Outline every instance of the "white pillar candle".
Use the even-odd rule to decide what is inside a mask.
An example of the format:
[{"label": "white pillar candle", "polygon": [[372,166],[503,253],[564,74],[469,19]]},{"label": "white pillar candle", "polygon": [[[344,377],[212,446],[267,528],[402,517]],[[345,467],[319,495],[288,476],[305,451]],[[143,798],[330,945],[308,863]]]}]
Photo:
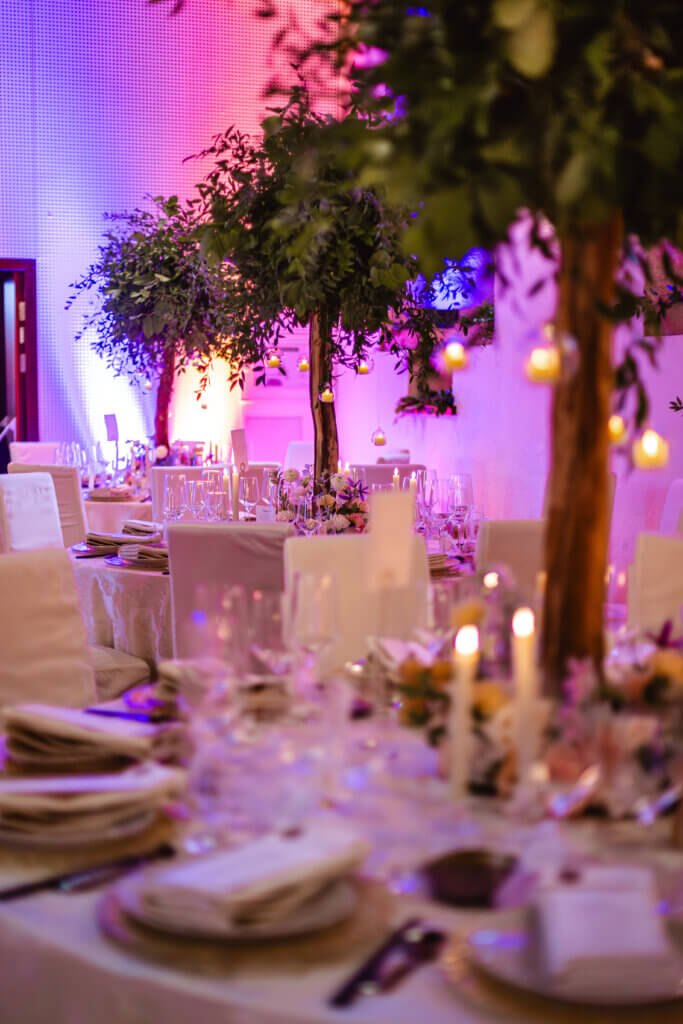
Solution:
[{"label": "white pillar candle", "polygon": [[414,496],[416,496],[417,490],[417,480],[416,471],[412,471],[410,479],[409,484],[410,493]]},{"label": "white pillar candle", "polygon": [[239,520],[239,486],[240,476],[238,467],[234,465],[232,467],[232,504],[233,520],[238,523]]},{"label": "white pillar candle", "polygon": [[343,473],[346,478],[349,478],[351,474],[350,464],[347,460],[344,467]]},{"label": "white pillar candle", "polygon": [[512,654],[515,696],[516,739],[518,770],[518,779],[521,784],[528,780],[530,770],[536,758],[536,715],[537,677],[535,659],[536,634],[534,612],[529,608],[520,608],[515,613],[512,620]]},{"label": "white pillar candle", "polygon": [[400,480],[398,468],[395,468],[393,473],[392,480],[393,490],[398,491],[400,487]]},{"label": "white pillar candle", "polygon": [[470,745],[472,684],[476,674],[479,656],[479,632],[475,625],[465,625],[456,634],[454,649],[455,680],[451,685],[451,700],[449,717],[450,773],[450,795],[453,800],[463,800],[466,794],[469,778],[469,751]]},{"label": "white pillar candle", "polygon": [[341,475],[343,471],[342,461],[338,459],[337,468],[337,475]]}]

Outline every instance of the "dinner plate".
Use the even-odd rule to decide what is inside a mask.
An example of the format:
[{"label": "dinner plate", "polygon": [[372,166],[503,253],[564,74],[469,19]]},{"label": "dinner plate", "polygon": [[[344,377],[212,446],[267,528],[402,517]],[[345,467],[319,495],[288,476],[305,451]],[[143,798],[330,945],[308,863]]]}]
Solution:
[{"label": "dinner plate", "polygon": [[12,829],[4,829],[0,823],[0,844],[24,848],[41,848],[54,850],[69,849],[79,845],[114,841],[131,838],[145,831],[157,817],[158,813],[157,809],[149,809],[134,815],[114,825],[96,830],[75,830],[67,835],[49,835],[46,829],[36,828],[35,832],[20,833]]},{"label": "dinner plate", "polygon": [[140,897],[142,887],[148,874],[147,870],[125,877],[115,885],[116,896],[124,912],[140,923],[157,930],[180,936],[212,940],[266,939],[295,936],[327,928],[347,918],[356,909],[358,898],[356,886],[347,879],[340,879],[331,883],[319,894],[283,920],[266,924],[234,925],[226,921],[225,926],[219,929],[208,924],[201,928],[194,923],[185,926],[181,921],[161,923],[149,916]]},{"label": "dinner plate", "polygon": [[85,542],[81,542],[70,547],[71,552],[79,558],[87,558],[102,557],[114,553],[119,546],[114,544],[108,545],[91,545]]},{"label": "dinner plate", "polygon": [[[612,1006],[634,1006],[669,1001],[683,997],[683,951],[680,929],[673,923],[669,925],[669,932],[680,959],[680,985],[655,989],[650,978],[644,978],[641,992],[633,991],[633,978],[629,978],[629,990],[611,991],[598,998],[593,991],[589,997],[582,995],[578,990],[570,995],[565,991],[560,992],[551,979],[543,973],[537,951],[536,936],[532,921],[532,912],[527,909],[509,912],[504,923],[496,919],[496,925],[474,930],[464,938],[465,955],[474,966],[497,981],[501,981],[523,991],[566,1003]],[[443,960],[448,974],[448,955]]]}]

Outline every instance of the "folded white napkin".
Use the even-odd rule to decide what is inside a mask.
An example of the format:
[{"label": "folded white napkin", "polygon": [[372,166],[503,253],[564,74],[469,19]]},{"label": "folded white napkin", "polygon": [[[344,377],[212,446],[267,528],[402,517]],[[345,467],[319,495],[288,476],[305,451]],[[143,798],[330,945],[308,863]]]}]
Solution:
[{"label": "folded white napkin", "polygon": [[269,836],[236,849],[224,850],[153,871],[147,875],[140,892],[140,906],[145,920],[160,927],[214,928],[220,930],[241,925],[260,925],[281,920],[323,891],[331,882],[349,875],[360,865],[368,851],[368,846],[339,822],[314,823],[302,834],[293,838]]},{"label": "folded white napkin", "polygon": [[671,945],[663,922],[657,911],[657,896],[652,873],[644,868],[597,866],[585,870],[578,882],[553,885],[541,890],[535,902],[539,934],[539,947],[541,963],[554,992],[566,998],[600,1002],[627,1002],[631,996],[641,1000],[649,994],[654,998],[668,990],[674,995],[681,972],[681,960]]},{"label": "folded white napkin", "polygon": [[114,774],[104,774],[50,777],[38,776],[0,779],[0,829],[24,836],[39,833],[65,837],[76,832],[96,836],[97,832],[159,808],[165,803],[180,796],[185,788],[185,772],[148,762]]},{"label": "folded white napkin", "polygon": [[161,539],[163,527],[160,524],[149,521],[131,519],[124,522],[122,529],[122,533],[127,536],[138,536],[146,538],[149,542],[153,537],[155,540]]},{"label": "folded white napkin", "polygon": [[126,485],[113,486],[94,488],[88,489],[88,498],[91,500],[124,500],[130,498],[132,494],[130,486]]},{"label": "folded white napkin", "polygon": [[23,763],[32,760],[47,767],[52,762],[66,763],[110,758],[123,758],[142,761],[148,758],[171,759],[181,750],[185,739],[185,728],[179,724],[154,724],[92,714],[80,710],[43,704],[25,704],[6,708],[3,713],[8,754]]},{"label": "folded white napkin", "polygon": [[90,531],[86,535],[86,541],[90,546],[108,548],[115,552],[121,545],[130,541],[130,536],[119,533],[113,533]]},{"label": "folded white napkin", "polygon": [[164,570],[168,568],[168,551],[167,547],[138,544],[133,544],[128,542],[120,546],[118,553],[120,558],[137,565],[141,568]]}]

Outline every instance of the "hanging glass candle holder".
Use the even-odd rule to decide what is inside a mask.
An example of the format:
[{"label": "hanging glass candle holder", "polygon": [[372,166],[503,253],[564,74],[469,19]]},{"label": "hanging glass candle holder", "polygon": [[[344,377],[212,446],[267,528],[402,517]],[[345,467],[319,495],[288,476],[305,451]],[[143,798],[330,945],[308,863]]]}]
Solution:
[{"label": "hanging glass candle holder", "polygon": [[443,361],[445,366],[448,370],[455,371],[462,370],[466,368],[468,364],[468,354],[463,344],[457,341],[452,341],[443,348]]},{"label": "hanging glass candle holder", "polygon": [[533,349],[528,358],[525,365],[526,376],[532,383],[553,383],[559,379],[561,372],[561,359],[559,349],[553,345],[549,347],[538,347]]},{"label": "hanging glass candle holder", "polygon": [[356,373],[360,376],[368,375],[374,368],[374,361],[370,358],[363,358],[356,364]]},{"label": "hanging glass candle holder", "polygon": [[609,439],[612,444],[621,444],[625,439],[627,431],[626,423],[623,417],[616,413],[611,415],[608,421],[608,429]]},{"label": "hanging glass candle holder", "polygon": [[152,381],[148,379],[146,379],[144,383],[144,389],[150,391],[153,387]]},{"label": "hanging glass candle holder", "polygon": [[669,446],[667,441],[653,429],[649,428],[634,442],[632,449],[633,462],[638,468],[647,469],[663,468],[667,465],[669,458]]},{"label": "hanging glass candle holder", "polygon": [[305,355],[299,360],[298,367],[298,371],[304,373],[310,371],[310,364],[308,359]]},{"label": "hanging glass candle holder", "polygon": [[276,369],[280,367],[281,363],[281,359],[279,354],[276,349],[270,349],[266,354],[266,365],[272,369]]},{"label": "hanging glass candle holder", "polygon": [[377,427],[371,436],[371,443],[376,446],[384,446],[387,444],[387,440],[385,432],[381,427]]},{"label": "hanging glass candle holder", "polygon": [[321,387],[318,397],[321,402],[325,404],[330,404],[334,402],[334,394],[331,385],[326,381]]}]

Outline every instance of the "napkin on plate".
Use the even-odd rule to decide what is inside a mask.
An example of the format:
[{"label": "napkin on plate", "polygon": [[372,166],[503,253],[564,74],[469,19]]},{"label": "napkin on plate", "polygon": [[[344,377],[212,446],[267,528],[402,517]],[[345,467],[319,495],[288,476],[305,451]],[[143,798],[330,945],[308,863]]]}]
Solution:
[{"label": "napkin on plate", "polygon": [[132,565],[145,569],[153,569],[162,571],[168,569],[168,547],[139,544],[132,544],[128,542],[120,547],[118,551],[119,557]]},{"label": "napkin on plate", "polygon": [[90,531],[86,535],[86,542],[88,546],[94,549],[99,549],[103,555],[112,553],[116,554],[120,546],[130,540],[129,536],[122,534]]},{"label": "napkin on plate", "polygon": [[93,714],[76,709],[39,704],[25,704],[6,708],[3,713],[6,735],[6,746],[9,757],[17,763],[48,769],[57,765],[64,766],[95,762],[109,763],[126,759],[142,761],[151,758],[170,760],[183,750],[185,741],[185,728],[179,724],[155,724]]},{"label": "napkin on plate", "polygon": [[657,896],[652,873],[645,867],[595,866],[584,870],[578,882],[549,885],[540,891],[535,900],[541,966],[555,993],[566,998],[600,1002],[628,1002],[630,996],[642,1001],[650,993],[654,999],[667,991],[675,994],[681,973],[681,961],[671,944],[664,924],[657,910]]},{"label": "napkin on plate", "polygon": [[132,493],[130,486],[126,485],[113,486],[94,488],[88,490],[88,496],[89,500],[125,500],[131,497]]},{"label": "napkin on plate", "polygon": [[149,521],[131,519],[127,520],[123,523],[122,532],[124,535],[145,538],[148,542],[161,540],[162,534],[162,525]]},{"label": "napkin on plate", "polygon": [[268,836],[235,849],[220,851],[151,871],[146,877],[139,892],[140,909],[145,921],[158,927],[212,928],[219,930],[235,927],[274,924],[291,915],[322,892],[333,882],[349,875],[360,865],[368,851],[368,846],[339,822],[326,821],[313,824],[297,837]]},{"label": "napkin on plate", "polygon": [[36,836],[60,839],[76,834],[95,839],[107,830],[158,810],[165,804],[181,795],[185,785],[185,772],[148,762],[114,774],[47,777],[41,776],[0,778],[0,833],[26,839]]}]

